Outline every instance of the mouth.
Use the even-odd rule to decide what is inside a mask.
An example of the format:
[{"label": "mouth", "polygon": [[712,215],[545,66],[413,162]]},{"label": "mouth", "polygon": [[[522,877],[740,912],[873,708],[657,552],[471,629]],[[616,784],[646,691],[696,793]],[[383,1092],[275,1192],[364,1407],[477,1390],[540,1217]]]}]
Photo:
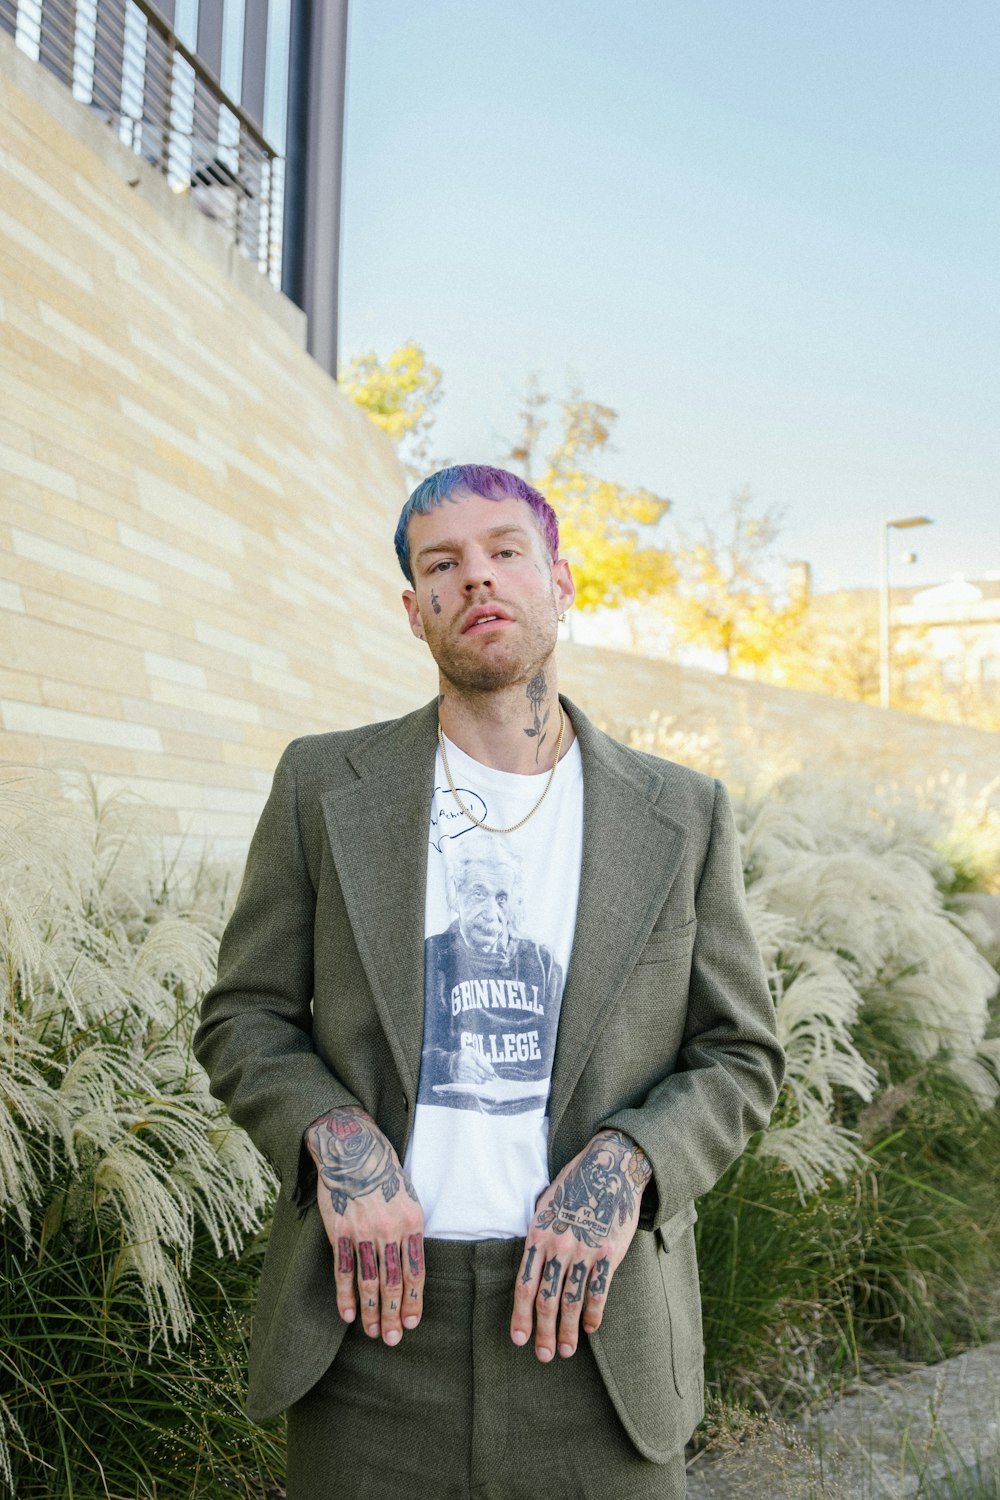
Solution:
[{"label": "mouth", "polygon": [[462,629],[462,634],[477,633],[485,633],[485,631],[512,623],[509,617],[503,611],[494,609],[476,608],[469,615]]}]

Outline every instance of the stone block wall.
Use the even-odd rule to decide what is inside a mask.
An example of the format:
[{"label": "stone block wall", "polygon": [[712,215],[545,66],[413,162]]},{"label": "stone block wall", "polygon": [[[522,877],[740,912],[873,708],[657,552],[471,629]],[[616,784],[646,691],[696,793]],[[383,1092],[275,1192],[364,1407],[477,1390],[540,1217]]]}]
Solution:
[{"label": "stone block wall", "polygon": [[934,778],[963,779],[975,791],[994,781],[992,800],[1000,807],[1000,734],[956,726],[911,713],[737,679],[566,642],[561,649],[561,680],[607,730],[644,748],[672,753],[672,737],[703,739],[705,756],[711,761],[713,743],[723,746],[718,773],[741,778],[812,768],[836,774],[863,771],[878,778],[895,778],[912,785]]},{"label": "stone block wall", "polygon": [[6,762],[82,767],[140,790],[160,808],[159,827],[173,839],[185,832],[235,853],[244,847],[281,748],[295,734],[391,715],[433,693],[436,678],[405,625],[391,535],[406,488],[390,444],[304,351],[301,317],[189,202],[175,200],[160,177],[119,143],[109,128],[0,32],[0,474],[0,754]]}]

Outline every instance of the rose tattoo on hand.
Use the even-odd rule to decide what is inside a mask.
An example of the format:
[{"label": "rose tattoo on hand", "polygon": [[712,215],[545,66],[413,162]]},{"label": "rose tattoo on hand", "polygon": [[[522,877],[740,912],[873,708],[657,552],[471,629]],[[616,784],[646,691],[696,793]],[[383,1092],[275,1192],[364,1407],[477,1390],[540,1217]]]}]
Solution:
[{"label": "rose tattoo on hand", "polygon": [[343,1215],[350,1201],[380,1189],[385,1202],[390,1202],[402,1185],[410,1196],[414,1195],[400,1168],[389,1143],[367,1118],[355,1110],[335,1110],[313,1127],[313,1142],[320,1160],[320,1174],[330,1193],[336,1212]]}]

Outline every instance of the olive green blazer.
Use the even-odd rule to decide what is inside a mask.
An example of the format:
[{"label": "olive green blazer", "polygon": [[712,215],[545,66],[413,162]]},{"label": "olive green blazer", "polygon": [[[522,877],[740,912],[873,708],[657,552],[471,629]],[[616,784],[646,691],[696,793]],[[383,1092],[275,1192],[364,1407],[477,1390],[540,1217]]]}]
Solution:
[{"label": "olive green blazer", "polygon": [[[622,1129],[638,1142],[653,1165],[639,1230],[612,1283],[602,1327],[590,1340],[611,1398],[639,1452],[661,1462],[681,1446],[701,1417],[703,1401],[701,1317],[693,1232],[695,1198],[707,1191],[769,1117],[783,1073],[773,1006],[746,912],[736,832],[723,786],[692,770],[620,746],[563,699],[581,746],[584,783],[584,850],[575,938],[563,996],[549,1107],[549,1166],[554,1176],[603,1125]],[[194,1047],[213,1088],[274,1167],[282,1183],[262,1276],[251,1346],[248,1412],[262,1421],[303,1395],[327,1368],[345,1331],[336,1308],[331,1255],[315,1201],[315,1174],[302,1144],[305,1127],[330,1108],[358,1103],[370,1112],[403,1159],[413,1118],[423,1029],[425,872],[436,738],[436,702],[399,720],[295,740],[283,754],[251,845],[242,887],[221,944],[218,979],[206,998]]]}]

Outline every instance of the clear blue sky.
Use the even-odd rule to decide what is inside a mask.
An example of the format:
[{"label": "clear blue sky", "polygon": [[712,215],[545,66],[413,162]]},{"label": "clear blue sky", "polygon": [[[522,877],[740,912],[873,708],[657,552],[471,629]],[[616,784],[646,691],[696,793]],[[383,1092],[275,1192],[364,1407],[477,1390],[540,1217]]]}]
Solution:
[{"label": "clear blue sky", "polygon": [[388,352],[414,336],[445,374],[434,452],[451,461],[496,461],[516,431],[517,402],[531,371],[558,397],[572,384],[621,413],[605,475],[670,496],[681,525],[721,511],[732,492],[748,482],[761,503],[785,509],[781,554],[811,560],[819,588],[875,583],[879,517],[927,513],[936,524],[899,541],[919,551],[916,567],[893,566],[900,584],[1000,569],[1000,5],[997,0],[624,0],[602,5],[590,0],[351,0],[342,282],[342,353]]}]

